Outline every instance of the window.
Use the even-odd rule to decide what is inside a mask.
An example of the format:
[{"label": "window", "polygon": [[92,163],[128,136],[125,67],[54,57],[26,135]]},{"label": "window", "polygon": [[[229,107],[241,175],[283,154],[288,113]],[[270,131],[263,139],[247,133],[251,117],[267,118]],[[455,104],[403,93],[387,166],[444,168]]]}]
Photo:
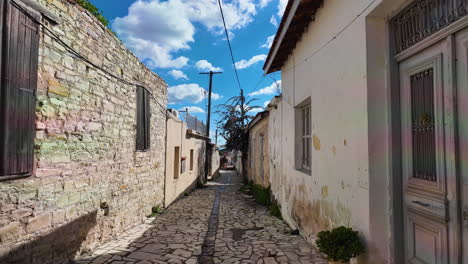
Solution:
[{"label": "window", "polygon": [[35,113],[38,63],[39,25],[31,17],[40,20],[40,15],[32,13],[27,15],[18,9],[12,1],[3,1],[0,5],[0,29],[8,28],[0,31],[0,107],[0,180],[4,180],[32,175],[34,163]]},{"label": "window", "polygon": [[436,145],[434,99],[434,72],[433,67],[427,70],[411,76],[411,96],[412,146],[413,158],[412,156],[413,170],[413,177],[422,180],[437,182],[436,153]]},{"label": "window", "polygon": [[181,160],[181,169],[180,173],[183,174],[186,170],[186,157],[182,157]]},{"label": "window", "polygon": [[137,128],[136,149],[140,151],[145,151],[150,149],[150,94],[148,90],[143,87],[139,86],[137,88]]},{"label": "window", "polygon": [[310,97],[309,99],[300,104],[296,108],[295,114],[296,124],[296,144],[295,148],[296,164],[296,169],[304,171],[310,173],[311,169],[311,119],[311,112]]},{"label": "window", "polygon": [[180,149],[179,147],[175,147],[174,150],[174,179],[178,179],[179,177],[179,169],[180,153]]},{"label": "window", "polygon": [[252,139],[251,137],[249,141],[249,145],[248,148],[249,146],[248,154],[249,168],[252,168],[252,142],[253,144]]},{"label": "window", "polygon": [[192,148],[190,151],[190,171],[193,171],[194,169],[194,151]]}]

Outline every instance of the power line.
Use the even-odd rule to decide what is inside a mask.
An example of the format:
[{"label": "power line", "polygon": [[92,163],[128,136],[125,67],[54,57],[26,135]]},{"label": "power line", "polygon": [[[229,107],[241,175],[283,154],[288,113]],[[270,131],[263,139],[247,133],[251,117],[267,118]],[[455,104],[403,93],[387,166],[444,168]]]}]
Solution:
[{"label": "power line", "polygon": [[[309,56],[300,62],[296,64],[292,65],[293,69],[297,66],[298,66],[305,62],[313,57],[326,47],[336,39],[352,25],[359,17],[363,15],[365,11],[369,9],[376,1],[377,0],[374,0],[370,3],[359,13],[342,29],[335,35],[317,50]],[[284,72],[290,71],[290,69],[283,69],[285,70],[281,70]]]},{"label": "power line", "polygon": [[220,9],[221,15],[223,22],[225,33],[228,44],[228,45],[230,52],[231,58],[235,73],[239,89],[242,90],[240,81],[234,58],[229,36],[225,21],[224,15],[222,7],[221,0],[218,0],[218,4]]},{"label": "power line", "polygon": [[[93,67],[114,78],[123,83],[127,85],[134,86],[141,86],[141,84],[136,83],[129,81],[117,76],[114,74],[95,64],[85,57],[78,52],[63,41],[50,29],[40,21],[39,21],[34,17],[29,14],[25,9],[18,4],[16,2],[12,1],[13,4],[27,16],[34,21],[44,29],[43,32],[47,34],[57,42],[65,48],[66,48],[68,52],[75,56],[76,58],[86,62]],[[163,110],[161,112],[165,115],[167,107],[160,104],[158,100],[154,97],[152,93],[149,93],[150,95],[155,101]]]}]

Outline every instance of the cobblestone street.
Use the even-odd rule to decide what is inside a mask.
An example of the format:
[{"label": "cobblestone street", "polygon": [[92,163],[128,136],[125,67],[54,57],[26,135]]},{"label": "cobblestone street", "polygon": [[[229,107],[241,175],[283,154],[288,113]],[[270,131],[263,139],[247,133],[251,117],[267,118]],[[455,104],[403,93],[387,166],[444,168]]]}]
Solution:
[{"label": "cobblestone street", "polygon": [[290,229],[283,221],[271,216],[266,208],[257,204],[249,197],[239,191],[241,180],[235,173],[224,171],[217,180],[208,184],[206,188],[196,190],[188,196],[182,198],[169,207],[163,214],[155,218],[149,218],[146,224],[140,225],[124,233],[120,237],[105,244],[93,252],[91,256],[76,262],[99,264],[105,263],[122,264],[136,263],[140,264],[161,263],[261,263],[269,264],[280,263],[306,263],[323,264],[328,263],[306,241],[299,236],[290,234]]}]

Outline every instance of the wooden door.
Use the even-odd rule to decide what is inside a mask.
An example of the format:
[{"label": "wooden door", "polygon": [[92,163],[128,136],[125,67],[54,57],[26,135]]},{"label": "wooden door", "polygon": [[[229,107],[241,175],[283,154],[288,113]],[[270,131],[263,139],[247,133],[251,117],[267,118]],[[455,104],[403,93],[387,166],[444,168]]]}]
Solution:
[{"label": "wooden door", "polygon": [[462,257],[462,263],[468,263],[468,64],[468,28],[456,34],[456,43],[457,65],[457,87],[458,137],[458,143],[460,171],[460,178],[462,207],[462,211],[461,215],[463,240],[462,247],[463,256]]},{"label": "wooden door", "polygon": [[38,64],[39,36],[39,22],[40,16],[9,0],[2,0],[0,11],[2,22],[0,26],[3,30],[1,34],[1,58],[0,113],[0,179],[8,179],[31,175],[33,168],[33,159],[35,128],[35,111]]},{"label": "wooden door", "polygon": [[459,239],[457,186],[456,159],[454,124],[454,66],[453,37],[449,37],[435,45],[401,62],[400,67],[401,120],[402,150],[403,212],[405,263],[432,264],[459,263]]}]

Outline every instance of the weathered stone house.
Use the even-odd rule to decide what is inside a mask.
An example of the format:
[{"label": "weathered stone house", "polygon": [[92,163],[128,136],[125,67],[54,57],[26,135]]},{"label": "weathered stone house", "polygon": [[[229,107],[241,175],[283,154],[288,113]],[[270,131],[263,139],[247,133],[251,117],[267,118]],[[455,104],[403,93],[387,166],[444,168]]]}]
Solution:
[{"label": "weathered stone house", "polygon": [[290,0],[264,67],[265,74],[281,70],[283,94],[281,98],[275,98],[269,107],[270,173],[273,195],[280,202],[284,219],[312,241],[318,232],[341,225],[350,226],[359,231],[366,243],[367,253],[358,259],[357,263],[422,263],[427,264],[468,263],[468,121],[468,60],[468,2],[456,0],[445,1],[425,0]]},{"label": "weathered stone house", "polygon": [[164,186],[167,86],[163,80],[139,61],[114,35],[86,10],[68,0],[0,0],[1,54],[0,125],[0,263],[60,263],[86,252],[119,232],[143,221],[151,212],[151,207],[164,204]]},{"label": "weathered stone house", "polygon": [[246,168],[247,179],[264,187],[270,187],[270,178],[269,174],[270,168],[268,142],[268,131],[269,127],[268,124],[269,114],[268,110],[263,112],[259,112],[251,121],[248,126],[249,144]]}]

